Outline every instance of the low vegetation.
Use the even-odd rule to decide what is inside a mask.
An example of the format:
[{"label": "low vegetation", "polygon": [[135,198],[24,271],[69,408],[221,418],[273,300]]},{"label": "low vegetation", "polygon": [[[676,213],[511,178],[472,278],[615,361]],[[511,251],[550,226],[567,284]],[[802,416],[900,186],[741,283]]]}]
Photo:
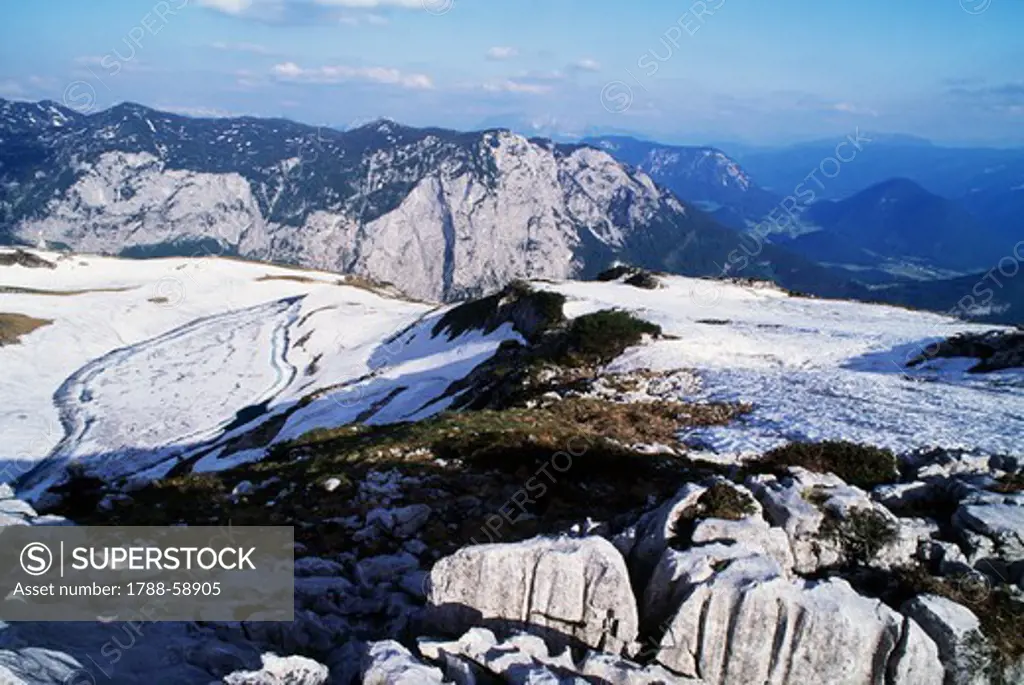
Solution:
[{"label": "low vegetation", "polygon": [[641,268],[624,265],[616,265],[600,273],[596,276],[596,280],[604,282],[616,281],[622,279],[625,284],[644,289],[656,289],[660,287],[660,282],[655,274],[651,272]]},{"label": "low vegetation", "polygon": [[991,489],[996,492],[1007,494],[1011,494],[1015,493],[1024,492],[1024,473],[1014,473],[1012,474],[1005,474],[997,479],[995,484]]},{"label": "low vegetation", "polygon": [[783,473],[788,467],[795,466],[819,473],[833,473],[849,484],[869,490],[880,484],[894,482],[899,476],[896,456],[889,450],[843,441],[826,441],[817,443],[792,443],[770,451],[758,463],[759,467]]},{"label": "low vegetation", "polygon": [[0,294],[17,294],[64,297],[65,296],[74,296],[93,293],[111,293],[124,292],[136,289],[134,286],[75,290],[50,290],[12,286],[0,286]]},{"label": "low vegetation", "polygon": [[657,336],[662,332],[661,327],[636,317],[628,312],[617,310],[604,310],[578,317],[572,321],[565,337],[564,358],[573,364],[588,363],[604,364],[623,353],[628,347],[640,344],[644,335]]},{"label": "low vegetation", "polygon": [[52,320],[40,319],[17,313],[0,313],[0,346],[13,345],[21,342],[21,338],[44,326],[52,324]]},{"label": "low vegetation", "polygon": [[471,330],[479,330],[485,333],[491,333],[505,323],[509,323],[528,340],[535,340],[564,320],[563,307],[566,298],[561,294],[535,290],[528,283],[516,281],[495,294],[463,303],[451,309],[438,321],[433,330],[433,335],[447,334],[448,339],[454,339]]},{"label": "low vegetation", "polygon": [[295,274],[279,275],[266,274],[256,279],[257,282],[280,281],[288,281],[306,284],[323,283],[329,283],[328,281],[324,281],[307,276],[299,275]]},{"label": "low vegetation", "polygon": [[897,525],[882,513],[873,509],[854,508],[848,511],[843,518],[830,511],[826,511],[826,517],[821,529],[823,535],[834,540],[840,545],[848,564],[867,565],[886,546],[896,541],[898,534]]},{"label": "low vegetation", "polygon": [[28,268],[47,268],[52,269],[57,268],[55,264],[34,254],[18,249],[8,252],[0,252],[0,266],[9,266],[16,265]]},{"label": "low vegetation", "polygon": [[731,520],[738,520],[753,515],[757,512],[753,499],[749,495],[725,482],[717,482],[701,495],[696,504],[695,518],[715,518]]},{"label": "low vegetation", "polygon": [[682,512],[673,524],[671,538],[669,543],[674,549],[687,549],[692,543],[693,531],[698,520],[713,518],[731,520],[739,520],[757,513],[757,509],[753,500],[750,496],[727,482],[721,481],[715,483],[702,493],[694,505],[689,507]]},{"label": "low vegetation", "polygon": [[[678,431],[697,422],[726,420],[733,412],[716,405],[672,403],[619,404],[593,399],[571,398],[542,407],[450,412],[420,422],[377,426],[354,425],[314,431],[293,442],[275,446],[263,461],[209,474],[177,473],[131,493],[131,502],[99,511],[96,506],[102,495],[102,485],[81,480],[64,486],[65,501],[56,511],[80,523],[117,525],[216,524],[295,525],[297,538],[312,549],[335,553],[361,545],[336,521],[357,514],[363,517],[374,504],[355,497],[370,471],[383,472],[394,469],[423,481],[405,493],[403,504],[424,503],[435,509],[445,525],[426,533],[423,540],[445,553],[474,539],[485,541],[480,527],[514,496],[530,499],[525,505],[532,516],[503,531],[503,540],[510,541],[557,530],[578,519],[581,513],[606,520],[646,505],[650,498],[665,499],[686,482],[712,473],[672,454],[648,454],[634,447],[637,443],[675,445]],[[257,492],[243,498],[231,494],[242,480],[257,484]],[[458,509],[459,498],[485,500],[473,513]],[[343,484],[330,493],[321,484],[335,477]],[[238,448],[262,441],[253,439]]]}]

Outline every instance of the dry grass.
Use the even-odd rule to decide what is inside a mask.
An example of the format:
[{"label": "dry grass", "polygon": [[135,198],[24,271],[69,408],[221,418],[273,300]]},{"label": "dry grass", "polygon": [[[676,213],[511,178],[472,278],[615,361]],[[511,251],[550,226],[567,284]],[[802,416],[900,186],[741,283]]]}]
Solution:
[{"label": "dry grass", "polygon": [[1012,494],[1020,492],[1024,492],[1024,473],[1016,473],[1014,474],[1006,474],[997,479],[996,485],[991,488],[993,491],[1004,494]]},{"label": "dry grass", "polygon": [[52,320],[38,319],[26,315],[14,313],[0,313],[0,346],[11,345],[20,343],[22,337],[44,326],[52,324]]},{"label": "dry grass", "polygon": [[0,294],[18,294],[48,296],[72,296],[95,293],[111,293],[124,292],[135,290],[135,286],[112,288],[101,288],[77,290],[49,290],[11,286],[4,286],[0,285]]},{"label": "dry grass", "polygon": [[330,281],[326,281],[305,276],[297,275],[276,275],[266,274],[256,279],[257,282],[278,281],[288,281],[306,284],[330,284]]}]

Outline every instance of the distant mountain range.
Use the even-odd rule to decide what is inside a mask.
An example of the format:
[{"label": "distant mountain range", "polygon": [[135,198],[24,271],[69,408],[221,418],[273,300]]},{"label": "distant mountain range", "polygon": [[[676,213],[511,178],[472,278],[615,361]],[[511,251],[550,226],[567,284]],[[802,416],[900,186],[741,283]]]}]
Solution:
[{"label": "distant mountain range", "polygon": [[746,228],[767,215],[778,205],[781,198],[761,188],[738,163],[716,148],[665,145],[623,136],[607,136],[594,138],[585,138],[583,142],[606,151],[620,161],[642,170],[685,201],[692,202],[715,215],[722,222],[737,228]]},{"label": "distant mountain range", "polygon": [[964,272],[988,268],[997,262],[1007,249],[997,232],[984,225],[959,204],[933,194],[909,179],[894,179],[875,185],[844,200],[820,202],[810,207],[806,219],[823,230],[801,235],[785,242],[787,247],[817,261],[851,265],[880,267],[890,265],[897,270],[906,265],[918,266],[923,270]]},{"label": "distant mountain range", "polygon": [[0,102],[0,230],[10,241],[129,256],[190,255],[207,251],[355,273],[396,284],[408,293],[424,299],[453,300],[494,289],[515,278],[590,277],[617,260],[689,275],[731,275],[774,279],[787,287],[824,295],[855,295],[860,288],[815,263],[772,246],[745,256],[741,236],[653,182],[649,176],[590,146],[557,144],[497,130],[466,133],[440,129],[415,129],[380,120],[346,132],[311,127],[284,120],[247,118],[192,119],[127,103],[86,117],[52,103]]},{"label": "distant mountain range", "polygon": [[[498,129],[473,132],[411,128],[383,119],[344,132],[277,119],[243,118],[195,119],[126,103],[87,117],[51,102],[0,102],[0,241],[135,257],[223,254],[358,274],[394,284],[416,298],[451,301],[493,290],[516,278],[589,278],[616,261],[686,275],[771,279],[786,288],[819,296],[890,300],[931,309],[945,309],[955,279],[991,269],[1012,245],[1019,196],[994,190],[971,193],[971,201],[934,195],[912,180],[890,178],[842,199],[808,206],[795,226],[762,239],[749,234],[782,202],[748,167],[715,148],[670,146],[619,136],[590,137],[582,144],[559,144]],[[986,318],[1018,310],[1000,300],[1016,292],[1003,288]],[[869,159],[867,148],[850,170]],[[902,149],[931,149],[902,142]]]}]

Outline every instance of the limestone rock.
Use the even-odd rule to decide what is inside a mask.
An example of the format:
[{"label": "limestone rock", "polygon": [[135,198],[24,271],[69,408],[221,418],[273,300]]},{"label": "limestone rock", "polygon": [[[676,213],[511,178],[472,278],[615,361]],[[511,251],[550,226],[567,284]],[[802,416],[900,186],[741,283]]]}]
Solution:
[{"label": "limestone rock", "polygon": [[417,659],[401,644],[392,640],[370,643],[364,660],[361,685],[445,685],[442,672],[437,668],[425,665]]},{"label": "limestone rock", "polygon": [[224,685],[324,685],[329,677],[329,672],[326,666],[307,658],[299,656],[280,657],[274,654],[266,654],[261,657],[263,666],[260,671],[238,672],[230,674],[223,679]]},{"label": "limestone rock", "polygon": [[960,531],[970,531],[984,536],[994,541],[1005,559],[1011,562],[1024,559],[1024,506],[1005,504],[964,504],[958,508],[953,518],[953,524]]},{"label": "limestone rock", "polygon": [[437,562],[430,574],[427,618],[436,628],[451,634],[460,634],[470,627],[482,625],[503,631],[524,630],[541,636],[555,644],[577,643],[618,655],[631,649],[639,631],[637,609],[625,563],[611,543],[601,538],[545,538],[541,537],[513,544],[490,544],[463,548],[453,555]]},{"label": "limestone rock", "polygon": [[628,561],[629,568],[641,589],[644,585],[661,557],[674,533],[675,524],[683,512],[694,505],[707,488],[697,484],[687,484],[672,498],[653,511],[645,515],[634,525],[619,535],[614,542],[615,546]]},{"label": "limestone rock", "polygon": [[757,683],[942,683],[943,671],[935,644],[922,632],[905,628],[905,618],[875,600],[860,596],[843,580],[813,583],[789,580],[778,575],[762,556],[734,559],[727,567],[693,589],[667,627],[656,661],[673,671],[717,685]]},{"label": "limestone rock", "polygon": [[967,608],[946,598],[933,595],[921,595],[906,603],[901,609],[903,613],[914,619],[936,644],[949,678],[948,685],[986,685],[989,681],[983,669],[989,660],[991,647],[980,631],[980,623],[976,615]]}]

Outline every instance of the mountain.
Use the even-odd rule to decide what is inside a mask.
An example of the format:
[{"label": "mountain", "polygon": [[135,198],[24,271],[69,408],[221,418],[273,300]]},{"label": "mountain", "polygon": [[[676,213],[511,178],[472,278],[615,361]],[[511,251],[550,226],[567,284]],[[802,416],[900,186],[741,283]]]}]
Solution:
[{"label": "mountain", "polygon": [[713,213],[718,220],[735,228],[744,229],[757,223],[778,206],[780,198],[758,186],[743,168],[719,149],[708,147],[666,145],[624,136],[606,136],[583,139],[585,143],[606,151],[618,160],[642,170],[685,201],[692,202]]},{"label": "mountain", "polygon": [[932,194],[911,180],[895,179],[875,185],[845,200],[819,202],[809,207],[807,220],[821,227],[821,231],[805,234],[783,242],[786,247],[816,261],[846,265],[886,267],[897,272],[906,268],[964,273],[992,267],[1005,252],[1006,247],[996,234],[982,225],[959,204]]},{"label": "mountain", "polygon": [[990,268],[983,272],[950,279],[925,281],[912,281],[883,285],[876,290],[875,300],[915,308],[943,312],[962,319],[1014,325],[1024,328],[1024,279],[1016,276],[1021,264],[1017,261],[1012,270],[1007,267],[1005,276],[996,268]]},{"label": "mountain", "polygon": [[415,129],[385,119],[343,132],[273,118],[192,119],[126,103],[89,116],[77,115],[52,103],[0,102],[0,229],[9,241],[128,256],[228,254],[357,274],[394,283],[410,295],[429,300],[453,300],[497,288],[516,278],[562,278],[594,275],[615,260],[679,273],[774,278],[787,287],[827,295],[852,294],[843,279],[812,263],[771,246],[744,247],[743,238],[604,151],[581,145],[562,145],[496,130],[465,133],[440,129]]},{"label": "mountain", "polygon": [[1010,253],[1018,242],[1024,238],[1024,183],[1007,189],[997,188],[989,190],[974,190],[959,199],[960,203],[985,226],[996,233],[1003,245],[1005,254]]},{"label": "mountain", "polygon": [[[919,138],[868,133],[852,132],[847,136],[861,140],[862,149],[853,161],[841,165],[841,173],[826,179],[820,170],[817,175],[821,183],[813,186],[818,197],[835,199],[850,196],[866,188],[894,178],[908,178],[931,192],[950,199],[959,199],[972,192],[985,191],[1008,192],[1024,183],[1024,149],[968,148],[938,146]],[[837,134],[836,138],[765,150],[725,149],[735,158],[767,189],[780,195],[788,195],[811,174],[820,168],[824,160],[837,157],[836,148],[848,137]],[[849,156],[850,152],[848,147],[839,150],[840,155]]]}]

